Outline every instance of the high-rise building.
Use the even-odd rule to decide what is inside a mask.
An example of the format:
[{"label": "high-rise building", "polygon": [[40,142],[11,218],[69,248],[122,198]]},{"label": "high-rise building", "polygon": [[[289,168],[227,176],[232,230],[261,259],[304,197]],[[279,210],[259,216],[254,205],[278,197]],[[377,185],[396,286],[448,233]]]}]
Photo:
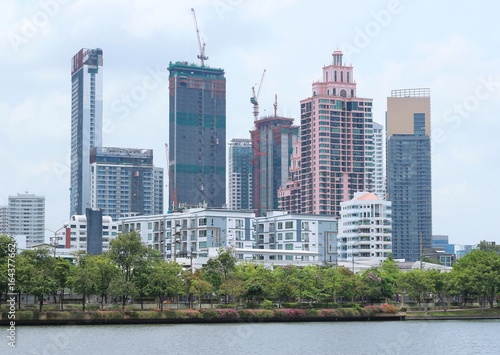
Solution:
[{"label": "high-rise building", "polygon": [[71,160],[70,215],[81,215],[85,213],[85,209],[90,206],[90,148],[102,146],[103,81],[103,53],[101,49],[81,49],[72,59],[71,73],[72,85],[71,141]]},{"label": "high-rise building", "polygon": [[154,188],[153,199],[154,197],[153,204],[153,214],[163,214],[164,208],[164,169],[159,167],[154,167],[153,169],[154,179],[153,177]]},{"label": "high-rise building", "polygon": [[347,261],[376,260],[381,261],[388,257],[392,250],[391,217],[391,202],[383,200],[373,193],[365,192],[359,192],[355,194],[353,199],[346,201],[340,203],[341,207],[337,246],[340,260]]},{"label": "high-rise building", "polygon": [[117,148],[107,147],[96,147],[91,149],[90,161],[91,171],[90,179],[91,183],[91,208],[96,209],[101,209],[103,214],[116,220],[122,215],[133,212],[143,215],[151,215],[155,213],[155,208],[163,210],[162,205],[155,206],[155,201],[160,201],[160,197],[155,195],[155,178],[163,181],[162,169],[153,167],[153,151],[149,149]]},{"label": "high-rise building", "polygon": [[45,197],[27,193],[8,197],[9,213],[9,234],[15,236],[26,236],[26,245],[31,246],[44,243],[45,239]]},{"label": "high-rise building", "polygon": [[405,89],[403,90],[393,90],[387,100],[386,126],[387,136],[387,198],[392,201],[393,219],[393,250],[395,258],[403,258],[409,261],[419,261],[423,248],[431,248],[432,228],[431,153],[430,128],[430,89]]},{"label": "high-rise building", "polygon": [[228,171],[229,169],[228,180],[228,208],[232,210],[248,209],[252,209],[252,163],[253,155],[251,141],[250,139],[238,139],[234,138],[229,144]]},{"label": "high-rise building", "polygon": [[251,133],[253,153],[253,208],[257,216],[263,216],[268,211],[278,209],[278,188],[284,187],[289,177],[289,172],[291,157],[293,151],[293,147],[298,138],[298,127],[293,125],[293,119],[284,117],[274,116],[268,116],[255,121],[255,128]]},{"label": "high-rise building", "polygon": [[225,204],[226,194],[226,81],[223,70],[190,64],[186,62],[177,62],[169,64],[169,97],[170,101],[169,114],[169,209],[175,208],[181,204],[192,205],[206,205],[210,207],[221,207]]},{"label": "high-rise building", "polygon": [[340,210],[340,202],[351,199],[356,191],[373,191],[373,154],[372,99],[357,97],[352,65],[343,65],[342,51],[333,51],[333,63],[323,68],[323,79],[312,84],[312,96],[301,101],[301,123],[300,127],[301,153],[301,211],[291,211],[313,214],[327,214],[339,216]]},{"label": "high-rise building", "polygon": [[373,131],[374,153],[374,162],[373,183],[373,192],[381,199],[386,199],[386,190],[385,170],[384,149],[384,141],[383,126],[373,121]]},{"label": "high-rise building", "polygon": [[300,181],[300,166],[301,152],[300,137],[293,146],[293,151],[290,158],[289,178],[285,184],[278,191],[278,209],[282,211],[300,211],[301,198]]}]

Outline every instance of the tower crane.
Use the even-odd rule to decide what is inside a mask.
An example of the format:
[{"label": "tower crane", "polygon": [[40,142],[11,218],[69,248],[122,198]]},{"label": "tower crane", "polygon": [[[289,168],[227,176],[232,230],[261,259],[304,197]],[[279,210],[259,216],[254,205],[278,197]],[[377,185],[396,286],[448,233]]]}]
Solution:
[{"label": "tower crane", "polygon": [[258,99],[262,85],[263,80],[266,72],[266,69],[264,69],[262,76],[260,80],[259,86],[257,90],[257,94],[255,91],[255,84],[252,88],[252,91],[253,95],[250,99],[250,100],[254,107],[253,110],[254,117],[254,121],[258,121],[259,117],[259,108]]},{"label": "tower crane", "polygon": [[205,44],[200,37],[200,35],[198,26],[195,12],[194,8],[190,8],[192,13],[196,31],[200,54],[196,56],[199,60],[200,58],[201,66],[205,66],[204,61],[209,59],[208,58],[205,54]]}]

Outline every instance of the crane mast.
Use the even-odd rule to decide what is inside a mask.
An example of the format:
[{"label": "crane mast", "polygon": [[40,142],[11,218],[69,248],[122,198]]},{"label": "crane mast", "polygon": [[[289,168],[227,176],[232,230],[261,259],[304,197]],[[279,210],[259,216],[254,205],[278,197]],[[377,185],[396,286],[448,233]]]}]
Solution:
[{"label": "crane mast", "polygon": [[253,106],[254,121],[257,121],[259,118],[259,108],[258,99],[262,85],[263,80],[266,72],[266,69],[264,69],[259,85],[257,92],[256,94],[255,89],[255,84],[252,88],[252,93],[253,95],[250,100],[254,107]]},{"label": "crane mast", "polygon": [[200,37],[200,34],[198,26],[195,12],[194,8],[190,8],[193,15],[193,18],[196,31],[199,48],[200,54],[196,57],[201,60],[199,61],[201,62],[201,66],[205,66],[204,61],[209,59],[208,58],[205,54],[205,44]]}]

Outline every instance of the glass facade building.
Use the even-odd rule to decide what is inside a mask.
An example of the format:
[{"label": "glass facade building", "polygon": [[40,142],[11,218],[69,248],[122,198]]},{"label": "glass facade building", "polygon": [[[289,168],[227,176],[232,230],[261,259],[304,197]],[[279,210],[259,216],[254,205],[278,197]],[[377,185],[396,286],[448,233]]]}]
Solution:
[{"label": "glass facade building", "polygon": [[155,195],[155,191],[161,190],[155,190],[156,180],[163,180],[163,169],[153,167],[153,150],[147,149],[96,147],[91,150],[90,164],[91,168],[91,204],[93,209],[101,209],[104,215],[109,216],[116,221],[120,216],[131,212],[143,215],[155,214],[155,210],[163,210],[163,206],[159,205],[160,197]]},{"label": "glass facade building", "polygon": [[246,209],[252,209],[252,159],[253,155],[251,141],[250,139],[232,139],[229,145],[229,173],[228,178],[229,182],[228,187],[228,207],[233,210]]},{"label": "glass facade building", "polygon": [[225,204],[226,196],[226,81],[223,69],[216,69],[183,62],[176,62],[169,65],[169,155],[169,209],[176,208],[181,204],[190,205],[206,205],[210,207],[221,207]]},{"label": "glass facade building", "polygon": [[431,151],[430,130],[430,89],[411,89],[409,90],[394,90],[388,99],[387,118],[387,197],[392,202],[393,220],[393,252],[395,258],[411,261],[419,261],[423,248],[431,248],[432,229]]}]

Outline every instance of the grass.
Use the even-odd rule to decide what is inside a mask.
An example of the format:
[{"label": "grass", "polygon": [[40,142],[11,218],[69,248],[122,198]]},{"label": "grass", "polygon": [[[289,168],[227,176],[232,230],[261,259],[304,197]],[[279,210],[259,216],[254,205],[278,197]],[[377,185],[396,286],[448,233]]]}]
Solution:
[{"label": "grass", "polygon": [[500,316],[500,308],[499,307],[495,308],[485,308],[483,313],[480,308],[467,309],[451,310],[446,311],[440,310],[436,310],[427,312],[421,311],[412,311],[406,312],[407,316],[420,316],[443,317],[463,317],[486,316]]}]

